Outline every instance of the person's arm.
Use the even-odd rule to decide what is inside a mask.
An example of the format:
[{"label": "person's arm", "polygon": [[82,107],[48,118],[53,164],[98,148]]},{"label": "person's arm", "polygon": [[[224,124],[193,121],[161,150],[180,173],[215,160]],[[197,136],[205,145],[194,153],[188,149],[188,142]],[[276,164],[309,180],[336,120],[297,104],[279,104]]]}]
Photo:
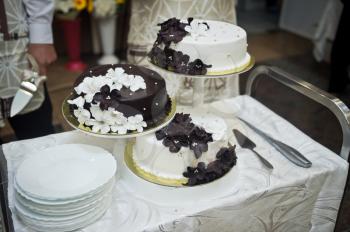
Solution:
[{"label": "person's arm", "polygon": [[52,26],[52,21],[54,10],[54,0],[23,0],[24,5],[28,16],[29,34],[29,42],[28,53],[32,55],[35,58],[39,65],[40,70],[40,74],[46,75],[46,66],[56,60],[57,56],[53,45]]}]

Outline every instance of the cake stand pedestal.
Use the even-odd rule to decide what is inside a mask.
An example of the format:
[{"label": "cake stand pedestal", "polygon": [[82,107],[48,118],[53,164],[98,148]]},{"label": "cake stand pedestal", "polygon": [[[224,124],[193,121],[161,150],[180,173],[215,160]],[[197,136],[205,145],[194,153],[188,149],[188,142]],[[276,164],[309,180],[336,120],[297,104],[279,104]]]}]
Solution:
[{"label": "cake stand pedestal", "polygon": [[[192,103],[193,107],[198,106],[199,106],[205,102],[205,91],[206,89],[205,82],[207,78],[203,77],[204,78],[194,78],[192,81],[193,85],[193,94]],[[229,89],[228,89],[230,97],[234,97],[239,95],[240,94],[239,83],[239,75],[237,74],[233,74],[229,77],[224,77],[228,79],[227,86],[231,88]]]},{"label": "cake stand pedestal", "polygon": [[189,75],[178,73],[173,72],[162,68],[154,64],[148,59],[149,66],[156,71],[158,71],[172,75],[177,78],[192,78],[193,87],[192,104],[193,107],[197,107],[205,103],[205,81],[209,79],[228,78],[234,82],[235,89],[231,90],[232,95],[239,95],[239,75],[248,71],[253,67],[255,63],[255,59],[251,56],[249,63],[245,67],[238,70],[231,71],[219,73],[211,73],[204,75]]}]

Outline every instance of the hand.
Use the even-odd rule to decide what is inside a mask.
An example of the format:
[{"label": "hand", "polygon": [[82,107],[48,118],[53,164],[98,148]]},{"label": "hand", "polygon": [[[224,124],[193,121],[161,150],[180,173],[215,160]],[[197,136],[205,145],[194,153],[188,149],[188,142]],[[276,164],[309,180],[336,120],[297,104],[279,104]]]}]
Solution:
[{"label": "hand", "polygon": [[47,71],[46,69],[48,65],[52,63],[57,59],[57,55],[54,46],[51,44],[29,44],[28,51],[29,54],[33,56],[36,61],[38,62],[39,68],[39,74],[42,75],[46,75]]}]

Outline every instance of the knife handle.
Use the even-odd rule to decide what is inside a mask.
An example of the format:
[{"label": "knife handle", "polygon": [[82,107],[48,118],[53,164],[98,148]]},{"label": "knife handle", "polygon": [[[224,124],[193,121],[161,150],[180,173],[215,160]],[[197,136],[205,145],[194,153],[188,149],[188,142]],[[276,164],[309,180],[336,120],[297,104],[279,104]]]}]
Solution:
[{"label": "knife handle", "polygon": [[260,160],[267,168],[272,169],[273,169],[273,167],[271,163],[264,158],[257,152],[253,149],[250,150],[252,151],[257,155]]},{"label": "knife handle", "polygon": [[312,163],[308,160],[298,151],[292,147],[279,141],[272,139],[271,140],[271,145],[289,160],[295,164],[302,167],[306,168],[310,168],[312,165]]},{"label": "knife handle", "polygon": [[265,133],[255,127],[254,126],[243,119],[239,117],[240,120],[242,121],[249,127],[261,136],[270,144],[283,155],[289,160],[295,164],[302,167],[307,168],[311,167],[312,165],[311,161],[310,161],[304,157],[301,153],[292,147],[278,140],[276,140],[271,137]]}]

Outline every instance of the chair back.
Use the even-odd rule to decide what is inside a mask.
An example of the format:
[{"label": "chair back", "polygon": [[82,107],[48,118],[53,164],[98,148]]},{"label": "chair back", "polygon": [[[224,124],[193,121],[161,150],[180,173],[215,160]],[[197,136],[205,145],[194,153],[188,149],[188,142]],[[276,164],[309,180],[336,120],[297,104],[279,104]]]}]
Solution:
[{"label": "chair back", "polygon": [[346,105],[339,99],[320,89],[311,84],[276,67],[266,66],[259,66],[252,71],[249,75],[246,84],[246,94],[253,97],[265,105],[273,111],[286,119],[306,134],[316,141],[338,154],[343,158],[348,161],[350,149],[350,111]]}]

